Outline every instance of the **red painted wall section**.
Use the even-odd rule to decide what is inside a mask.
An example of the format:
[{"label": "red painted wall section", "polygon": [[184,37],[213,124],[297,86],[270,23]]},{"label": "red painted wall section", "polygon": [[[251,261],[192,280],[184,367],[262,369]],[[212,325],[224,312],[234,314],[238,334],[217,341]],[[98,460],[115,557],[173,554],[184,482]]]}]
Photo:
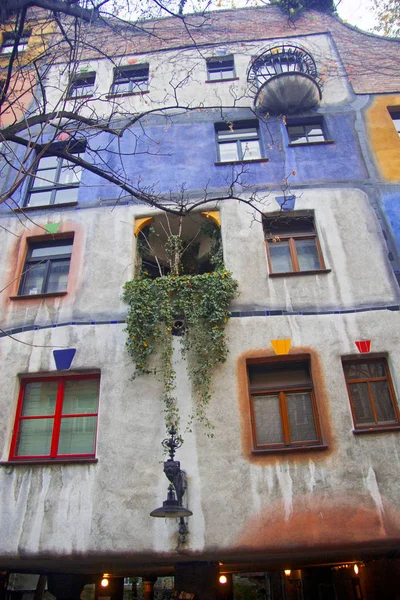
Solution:
[{"label": "red painted wall section", "polygon": [[375,544],[379,545],[400,539],[400,512],[388,503],[383,502],[383,509],[381,513],[368,494],[355,494],[345,499],[342,492],[324,497],[315,494],[307,496],[295,496],[290,514],[286,513],[281,501],[270,502],[257,514],[251,517],[242,528],[234,545],[238,548],[262,549],[264,552],[286,550],[292,546],[297,551],[301,548],[305,549],[310,548],[340,549]]}]

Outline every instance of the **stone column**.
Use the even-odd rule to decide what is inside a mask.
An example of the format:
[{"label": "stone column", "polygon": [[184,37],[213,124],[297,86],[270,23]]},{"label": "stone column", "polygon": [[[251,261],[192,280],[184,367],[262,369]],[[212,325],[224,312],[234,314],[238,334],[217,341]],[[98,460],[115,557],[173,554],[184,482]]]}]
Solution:
[{"label": "stone column", "polygon": [[195,593],[195,600],[218,600],[219,576],[219,564],[216,562],[189,562],[175,565],[175,589],[180,592]]}]

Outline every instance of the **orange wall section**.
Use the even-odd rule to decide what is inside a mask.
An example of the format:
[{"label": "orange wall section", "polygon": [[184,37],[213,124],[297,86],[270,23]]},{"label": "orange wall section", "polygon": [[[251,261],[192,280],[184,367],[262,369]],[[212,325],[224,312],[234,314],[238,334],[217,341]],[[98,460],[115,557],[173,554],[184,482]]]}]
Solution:
[{"label": "orange wall section", "polygon": [[392,182],[400,182],[400,137],[395,128],[389,112],[388,107],[392,108],[397,107],[400,111],[400,95],[390,95],[386,96],[379,96],[375,98],[372,104],[366,111],[366,122],[371,144],[371,149],[374,155],[375,161],[380,173],[385,180]]},{"label": "orange wall section", "polygon": [[[34,65],[34,62],[45,57],[51,41],[54,28],[54,23],[46,21],[44,22],[40,21],[32,22],[27,21],[25,30],[31,31],[31,33],[26,51],[20,53],[15,61],[6,99],[2,108],[0,119],[0,127],[7,127],[21,120],[33,101],[33,92],[37,82],[37,72]],[[9,55],[0,56],[0,78],[5,79],[10,57]],[[8,25],[0,30],[0,46],[5,32],[13,31],[13,25]]]}]

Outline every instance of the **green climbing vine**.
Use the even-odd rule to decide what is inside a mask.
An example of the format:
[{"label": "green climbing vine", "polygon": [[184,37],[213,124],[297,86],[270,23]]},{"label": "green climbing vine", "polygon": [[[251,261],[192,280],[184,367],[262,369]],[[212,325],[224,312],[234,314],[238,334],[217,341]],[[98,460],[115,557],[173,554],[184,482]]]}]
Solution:
[{"label": "green climbing vine", "polygon": [[[144,270],[133,280],[126,283],[124,287],[123,298],[129,305],[126,330],[128,335],[127,348],[135,364],[134,376],[152,373],[160,374],[163,384],[163,397],[166,426],[168,430],[172,424],[179,428],[179,416],[176,399],[174,395],[176,375],[172,363],[173,353],[172,338],[177,317],[184,323],[184,334],[180,337],[182,353],[187,359],[188,371],[196,397],[195,411],[191,418],[195,418],[205,426],[211,436],[213,427],[208,418],[206,409],[211,397],[211,381],[213,370],[217,364],[226,361],[227,347],[225,339],[225,328],[230,316],[229,306],[237,294],[237,283],[230,272],[223,267],[218,227],[209,227],[207,234],[211,240],[210,263],[216,266],[215,271],[199,274],[191,274],[184,271],[193,271],[193,260],[184,260],[184,252],[188,245],[179,235],[169,235],[164,247],[170,268],[169,274],[153,278]],[[149,368],[149,357],[154,354],[159,358],[157,367]]]}]

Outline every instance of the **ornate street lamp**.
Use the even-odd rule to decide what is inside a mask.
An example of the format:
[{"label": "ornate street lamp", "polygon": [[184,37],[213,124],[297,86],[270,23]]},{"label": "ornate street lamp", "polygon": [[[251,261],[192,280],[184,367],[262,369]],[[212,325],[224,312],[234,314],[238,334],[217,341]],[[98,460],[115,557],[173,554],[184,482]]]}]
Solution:
[{"label": "ornate street lamp", "polygon": [[167,499],[163,502],[163,506],[151,511],[150,516],[154,517],[175,518],[180,518],[180,523],[179,532],[182,534],[186,533],[186,526],[183,519],[194,514],[182,505],[183,496],[187,487],[187,482],[185,473],[181,470],[179,461],[174,460],[175,452],[182,444],[182,441],[176,438],[176,431],[173,425],[169,431],[170,437],[163,440],[162,445],[169,453],[169,458],[164,463],[164,472],[170,483],[168,491]]}]

